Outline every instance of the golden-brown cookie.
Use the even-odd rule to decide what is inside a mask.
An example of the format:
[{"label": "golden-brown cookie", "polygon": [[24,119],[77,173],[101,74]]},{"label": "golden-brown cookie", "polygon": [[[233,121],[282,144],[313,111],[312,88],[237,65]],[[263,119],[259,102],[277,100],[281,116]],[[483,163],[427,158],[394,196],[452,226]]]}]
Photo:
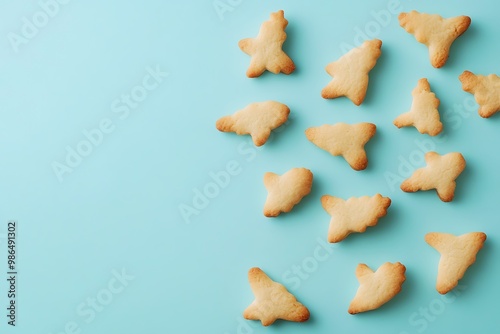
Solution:
[{"label": "golden-brown cookie", "polygon": [[248,275],[249,282],[254,295],[255,299],[249,307],[243,313],[244,318],[250,320],[260,320],[263,326],[267,326],[271,325],[278,319],[297,322],[304,322],[308,320],[310,316],[309,310],[303,305],[281,284],[273,281],[259,268],[250,268]]},{"label": "golden-brown cookie", "polygon": [[290,113],[290,109],[285,105],[281,103],[273,101],[261,102],[253,103],[231,115],[220,118],[216,123],[216,127],[219,131],[226,132],[234,132],[239,135],[250,134],[255,145],[258,146],[262,146],[268,139],[272,130],[280,126],[286,122]]},{"label": "golden-brown cookie", "polygon": [[348,97],[354,104],[359,106],[365,98],[369,80],[369,73],[376,63],[381,54],[382,41],[375,38],[374,40],[366,41],[359,47],[351,50],[336,61],[331,63],[326,66],[326,70],[333,78],[329,84],[323,89],[321,94],[324,99],[331,99],[343,96]]},{"label": "golden-brown cookie", "polygon": [[463,277],[468,267],[474,263],[476,259],[476,255],[483,246],[486,239],[486,234],[481,232],[475,232],[464,234],[460,236],[444,233],[432,232],[425,235],[425,241],[431,246],[437,250],[441,255],[438,268],[438,274],[436,286],[436,290],[441,294],[445,294],[450,291],[458,285],[458,281]]},{"label": "golden-brown cookie", "polygon": [[239,46],[241,50],[252,57],[250,65],[247,71],[247,76],[251,78],[258,77],[266,70],[276,74],[281,72],[287,74],[292,73],[295,69],[294,63],[288,55],[282,50],[282,46],[286,39],[287,35],[284,31],[289,22],[284,18],[284,10],[279,11],[271,14],[270,19],[262,24],[257,38],[247,38],[239,41]]},{"label": "golden-brown cookie", "polygon": [[351,315],[376,309],[386,303],[401,291],[402,285],[406,279],[405,274],[406,269],[404,265],[398,262],[394,263],[386,262],[374,272],[365,264],[359,264],[356,270],[356,276],[360,284],[356,294],[349,307],[348,311]]},{"label": "golden-brown cookie", "polygon": [[453,200],[456,186],[456,179],[466,167],[466,162],[462,154],[455,152],[449,153],[442,156],[435,152],[427,152],[425,155],[425,159],[427,166],[416,170],[412,175],[401,184],[401,189],[406,192],[426,191],[427,190],[436,189],[438,195],[441,200],[445,202],[449,202]]},{"label": "golden-brown cookie", "polygon": [[474,95],[476,101],[479,105],[479,115],[484,118],[489,118],[500,110],[500,77],[494,74],[490,74],[486,76],[480,75],[476,75],[469,71],[465,71],[458,77],[462,84],[462,89]]},{"label": "golden-brown cookie", "polygon": [[353,197],[346,200],[337,197],[326,195],[321,197],[321,202],[323,207],[331,216],[330,225],[328,233],[328,241],[332,243],[340,242],[353,232],[363,233],[368,226],[375,226],[380,218],[387,214],[387,210],[391,203],[391,199],[377,194],[371,197],[367,196],[357,198]]},{"label": "golden-brown cookie", "polygon": [[277,174],[269,172],[264,175],[264,183],[267,190],[268,194],[264,207],[264,215],[267,217],[276,217],[282,212],[288,212],[306,196],[310,193],[312,187],[313,175],[311,171],[305,168],[293,168],[281,176]]},{"label": "golden-brown cookie", "polygon": [[449,51],[453,42],[467,30],[471,23],[470,17],[466,16],[459,16],[446,19],[436,14],[432,14],[420,13],[414,10],[408,13],[401,13],[399,16],[399,23],[408,33],[413,34],[417,41],[428,46],[430,61],[433,67],[438,68],[442,67],[446,62],[449,56]]},{"label": "golden-brown cookie", "polygon": [[435,136],[442,132],[443,126],[440,120],[438,109],[440,101],[430,89],[430,86],[426,78],[424,78],[419,80],[417,86],[412,92],[413,98],[413,102],[410,111],[400,115],[394,120],[394,124],[399,128],[409,126],[414,126],[421,134],[428,134],[431,136]]},{"label": "golden-brown cookie", "polygon": [[355,171],[363,170],[367,167],[368,161],[364,146],[376,133],[376,126],[371,123],[360,123],[352,125],[342,123],[338,123],[333,125],[323,125],[319,127],[314,127],[308,128],[305,132],[307,139],[319,147],[325,150],[335,156],[343,156],[344,158]]}]

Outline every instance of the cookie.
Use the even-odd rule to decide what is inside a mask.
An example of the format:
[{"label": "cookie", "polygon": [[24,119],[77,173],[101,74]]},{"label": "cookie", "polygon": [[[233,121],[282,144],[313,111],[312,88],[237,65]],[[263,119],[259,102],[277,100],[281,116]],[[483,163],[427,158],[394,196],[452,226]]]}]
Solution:
[{"label": "cookie", "polygon": [[268,193],[263,212],[266,217],[276,217],[282,212],[288,212],[306,196],[310,193],[312,187],[313,175],[311,171],[305,168],[293,168],[281,176],[277,174],[269,172],[264,175],[264,183]]},{"label": "cookie", "polygon": [[279,11],[271,14],[270,19],[262,24],[257,38],[247,38],[239,41],[239,46],[242,51],[251,56],[251,62],[246,74],[251,78],[259,77],[266,69],[274,74],[283,73],[288,74],[292,73],[295,69],[294,63],[288,55],[282,50],[282,46],[288,35],[284,32],[288,22],[284,17],[284,10]]},{"label": "cookie", "polygon": [[401,291],[402,285],[406,279],[405,275],[406,267],[402,264],[398,262],[394,263],[387,262],[382,265],[374,272],[365,264],[358,264],[356,271],[356,276],[360,284],[356,294],[349,307],[348,311],[351,315],[376,309],[386,303]]},{"label": "cookie", "polygon": [[360,123],[352,125],[342,123],[338,123],[333,125],[323,125],[319,127],[314,127],[308,128],[305,132],[307,139],[324,150],[335,156],[342,156],[355,171],[363,170],[367,167],[368,161],[364,146],[376,133],[376,126],[371,123]]},{"label": "cookie", "polygon": [[440,120],[440,116],[437,108],[439,107],[440,102],[433,92],[431,92],[429,83],[426,78],[424,78],[419,80],[416,88],[412,91],[413,101],[410,111],[400,115],[394,121],[394,123],[398,128],[410,126],[414,126],[420,133],[435,136],[442,132],[443,126]]},{"label": "cookie", "polygon": [[239,135],[250,134],[255,145],[258,146],[265,144],[272,130],[280,126],[286,122],[290,113],[290,109],[285,105],[281,103],[273,101],[267,101],[265,102],[261,102],[253,103],[231,115],[220,118],[216,123],[216,127],[219,131],[226,132],[234,132]]},{"label": "cookie", "polygon": [[436,189],[438,195],[441,200],[445,202],[449,202],[453,200],[456,186],[456,179],[466,167],[466,162],[462,154],[455,152],[449,153],[444,155],[440,155],[435,152],[427,152],[425,155],[426,167],[418,169],[407,179],[400,186],[403,191],[408,192],[424,191],[434,189]]},{"label": "cookie", "polygon": [[428,46],[430,61],[433,67],[438,68],[444,66],[449,56],[450,48],[453,42],[467,30],[471,23],[470,17],[466,16],[460,16],[449,18],[444,18],[440,16],[441,15],[421,13],[414,10],[408,13],[402,13],[398,16],[400,25],[409,33],[414,35],[417,41]]},{"label": "cookie", "polygon": [[480,75],[476,75],[469,71],[464,71],[459,77],[460,82],[461,80],[463,90],[474,95],[476,101],[479,105],[479,115],[484,118],[488,118],[500,110],[500,77],[494,74],[491,74],[487,76]]},{"label": "cookie", "polygon": [[243,318],[250,320],[260,320],[263,326],[268,326],[272,324],[278,319],[296,322],[304,322],[308,320],[310,316],[309,310],[296,299],[283,285],[272,280],[259,268],[250,268],[248,275],[249,282],[255,298],[251,305],[243,312]]},{"label": "cookie", "polygon": [[328,234],[328,242],[335,243],[344,240],[348,235],[354,232],[363,233],[368,226],[375,226],[379,218],[383,217],[387,214],[387,210],[391,203],[391,199],[377,194],[371,197],[365,196],[357,198],[353,197],[346,200],[337,197],[326,195],[321,197],[321,202],[323,207],[331,216],[330,224]]},{"label": "cookie", "polygon": [[457,286],[459,281],[464,275],[469,266],[473,264],[476,260],[476,255],[483,246],[486,239],[486,234],[481,232],[473,232],[457,236],[445,233],[432,232],[425,235],[425,241],[439,252],[441,256],[438,267],[438,273],[436,286],[436,290],[441,294],[445,294]]},{"label": "cookie", "polygon": [[376,63],[381,54],[382,41],[377,39],[366,41],[359,47],[351,50],[336,61],[331,63],[326,66],[326,72],[334,78],[321,92],[322,98],[329,99],[345,96],[351,100],[354,104],[358,106],[363,102],[366,95],[369,79],[369,73]]}]

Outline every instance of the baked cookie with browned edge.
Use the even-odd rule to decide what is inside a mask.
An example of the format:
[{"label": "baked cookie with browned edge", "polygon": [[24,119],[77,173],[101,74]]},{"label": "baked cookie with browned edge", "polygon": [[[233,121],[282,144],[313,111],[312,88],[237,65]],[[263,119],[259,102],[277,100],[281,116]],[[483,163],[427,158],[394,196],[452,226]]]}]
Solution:
[{"label": "baked cookie with browned edge", "polygon": [[451,44],[468,29],[471,23],[470,17],[466,16],[460,16],[449,18],[443,18],[442,16],[435,14],[420,13],[414,10],[407,13],[404,12],[399,15],[399,23],[408,33],[413,34],[417,41],[428,46],[430,61],[433,67],[438,68],[443,67],[448,60]]},{"label": "baked cookie with browned edge", "polygon": [[268,192],[268,195],[264,207],[264,215],[267,217],[275,217],[282,213],[291,211],[293,207],[301,201],[303,197],[309,194],[312,188],[313,176],[312,172],[308,169],[304,168],[293,168],[284,174],[280,175],[268,171],[264,176],[264,184]]},{"label": "baked cookie with browned edge", "polygon": [[342,241],[349,235],[354,232],[359,233],[365,232],[367,227],[371,226],[375,226],[380,218],[385,216],[392,200],[379,194],[372,196],[352,197],[347,200],[344,200],[338,197],[327,195],[321,196],[321,202],[323,207],[331,216],[328,234],[328,242],[335,243]]},{"label": "baked cookie with browned edge", "polygon": [[461,153],[455,152],[449,153],[444,155],[440,155],[435,152],[428,152],[424,155],[427,166],[416,170],[412,175],[401,184],[401,189],[406,192],[426,191],[427,190],[435,189],[440,199],[444,202],[449,202],[453,200],[456,186],[456,179],[466,167],[466,162]]},{"label": "baked cookie with browned edge", "polygon": [[376,64],[381,52],[382,41],[375,38],[374,40],[366,41],[359,47],[351,50],[336,61],[331,63],[326,66],[326,70],[329,75],[333,77],[331,81],[321,92],[322,97],[326,99],[333,99],[338,97],[345,96],[351,100],[354,104],[358,106],[364,101],[368,87],[369,77],[369,73]]},{"label": "baked cookie with browned edge", "polygon": [[394,263],[386,262],[378,268],[375,272],[365,264],[358,264],[356,271],[356,276],[360,284],[355,296],[350,305],[348,311],[351,315],[376,309],[389,301],[401,291],[402,285],[406,279],[405,275],[406,267],[402,264],[398,262]]},{"label": "baked cookie with browned edge", "polygon": [[262,24],[257,37],[243,39],[239,41],[239,46],[242,51],[251,56],[251,62],[246,74],[251,78],[259,77],[263,72],[267,70],[275,74],[281,73],[290,74],[295,70],[295,65],[291,58],[282,50],[282,46],[288,36],[285,32],[288,22],[284,17],[284,10],[279,11],[271,14],[270,19]]},{"label": "baked cookie with browned edge", "polygon": [[222,132],[234,132],[239,135],[250,134],[255,145],[260,146],[264,145],[270,136],[271,131],[285,123],[288,119],[290,109],[284,104],[274,101],[259,102],[253,103],[238,111],[232,115],[225,116],[216,121],[216,128]]},{"label": "baked cookie with browned edge", "polygon": [[429,83],[426,78],[423,78],[418,81],[417,87],[412,91],[413,100],[410,111],[400,115],[394,120],[393,124],[399,128],[403,127],[414,126],[420,133],[435,136],[442,132],[443,124],[441,123],[438,108],[440,102],[433,92],[431,92]]},{"label": "baked cookie with browned edge", "polygon": [[368,159],[364,147],[367,142],[376,134],[376,126],[371,123],[360,123],[351,125],[344,123],[338,123],[333,125],[324,125],[317,127],[308,128],[305,132],[307,139],[317,146],[335,156],[342,156],[354,170],[358,171],[363,170],[368,166]]},{"label": "baked cookie with browned edge", "polygon": [[481,75],[477,75],[469,71],[465,71],[458,77],[462,84],[462,89],[467,92],[473,94],[476,101],[479,105],[479,109],[478,112],[481,117],[488,118],[500,111],[500,77],[494,74],[490,74],[486,76]]},{"label": "baked cookie with browned edge", "polygon": [[309,310],[294,297],[283,285],[272,280],[259,268],[250,268],[248,275],[249,282],[255,298],[251,305],[243,312],[243,318],[250,320],[260,320],[263,326],[267,326],[271,325],[278,319],[296,322],[304,322],[308,320],[310,316]]},{"label": "baked cookie with browned edge", "polygon": [[439,262],[436,289],[440,294],[445,294],[457,286],[459,281],[464,275],[469,266],[473,264],[476,260],[476,255],[483,246],[486,239],[486,234],[482,232],[473,232],[457,236],[451,234],[445,233],[432,232],[425,235],[425,241],[442,255]]}]

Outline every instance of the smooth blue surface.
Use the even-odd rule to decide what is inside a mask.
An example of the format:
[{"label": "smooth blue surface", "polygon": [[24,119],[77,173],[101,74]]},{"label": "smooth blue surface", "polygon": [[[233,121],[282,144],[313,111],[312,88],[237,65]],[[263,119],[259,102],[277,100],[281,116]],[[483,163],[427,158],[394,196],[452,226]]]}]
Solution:
[{"label": "smooth blue surface", "polygon": [[[378,23],[372,13],[387,9],[391,1],[238,1],[220,0],[231,8],[219,16],[212,1],[69,1],[15,52],[8,34],[22,34],[23,16],[30,20],[42,9],[37,1],[0,1],[0,9],[0,151],[0,233],[5,233],[7,219],[19,220],[18,326],[11,329],[2,313],[0,333],[231,333],[496,333],[500,322],[491,312],[498,310],[500,262],[498,213],[500,118],[480,119],[470,94],[463,92],[457,76],[465,69],[481,74],[500,73],[498,58],[498,6],[496,1],[401,1],[397,12],[415,9],[448,17],[465,14],[472,18],[471,28],[453,44],[449,61],[441,70],[431,67],[426,47],[400,28],[395,14]],[[343,45],[355,45],[360,31],[383,40],[382,55],[371,75],[366,101],[358,108],[347,99],[323,100],[319,92],[330,80],[323,67],[341,56]],[[259,266],[275,280],[284,284],[311,310],[311,320],[303,324],[279,322],[268,328],[241,318],[242,311],[254,300],[245,275],[250,267]],[[393,199],[387,218],[363,234],[352,235],[338,245],[323,245],[330,220],[318,201],[324,193],[345,198],[379,193]],[[443,204],[434,192],[407,194],[399,191],[399,181],[387,182],[388,173],[408,175],[404,167],[422,167],[422,150],[463,152],[468,166],[459,179],[455,201]],[[285,48],[298,67],[291,76],[268,74],[252,80],[244,75],[250,60],[236,45],[241,38],[254,37],[271,12],[284,8],[289,23]],[[456,290],[444,298],[434,290],[439,254],[424,242],[424,235],[432,230],[458,234],[482,230],[489,236],[484,248]],[[339,122],[353,123],[365,121],[377,124],[377,134],[367,146],[369,165],[366,171],[355,172],[342,160],[319,149],[305,139],[305,128]],[[254,148],[249,138],[217,132],[214,121],[253,102],[270,99],[283,102],[291,108],[290,121],[260,149]],[[400,294],[379,310],[354,316],[346,312],[358,286],[353,272],[360,261],[374,268],[387,261],[400,261],[407,266],[407,279]],[[293,167],[308,167],[314,174],[313,192],[290,213],[271,220],[261,214],[266,195],[261,176],[267,171],[282,173]],[[445,128],[443,137],[431,139],[412,128],[397,129],[391,121],[411,106],[411,91],[422,76],[427,78],[441,102],[440,110]],[[228,166],[237,174],[203,208],[185,220],[179,211],[183,204],[192,206],[196,193],[212,181],[211,174],[225,170]],[[67,152],[86,140],[84,132],[100,127],[108,131],[87,156],[59,180],[53,169],[54,162],[65,163]],[[144,76],[158,67],[165,76],[128,115],[121,94],[140,93]],[[1,236],[0,269],[6,261],[5,239]],[[7,304],[5,280],[0,287],[2,310]],[[311,273],[293,274],[294,266],[306,266]],[[128,279],[115,280],[124,270]],[[453,105],[467,105],[461,112]]]}]

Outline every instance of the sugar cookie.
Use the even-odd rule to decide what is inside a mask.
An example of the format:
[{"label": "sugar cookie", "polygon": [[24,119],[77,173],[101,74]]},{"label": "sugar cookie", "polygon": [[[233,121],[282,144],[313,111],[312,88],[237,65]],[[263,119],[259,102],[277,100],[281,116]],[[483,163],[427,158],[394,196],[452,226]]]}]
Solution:
[{"label": "sugar cookie", "polygon": [[354,104],[359,106],[364,100],[369,82],[369,73],[376,63],[381,54],[382,41],[375,39],[374,40],[366,41],[359,47],[351,50],[336,61],[331,63],[326,66],[327,73],[333,77],[330,83],[323,89],[321,94],[324,99],[331,99],[343,96],[348,97]]},{"label": "sugar cookie", "polygon": [[444,294],[450,291],[458,285],[458,281],[463,277],[468,267],[474,263],[476,259],[476,255],[483,246],[486,239],[486,234],[481,232],[475,232],[464,234],[460,236],[444,233],[432,232],[425,235],[425,241],[442,255],[439,262],[436,289],[439,293]]},{"label": "sugar cookie", "polygon": [[267,217],[276,217],[282,212],[288,212],[306,196],[310,193],[312,187],[313,175],[311,171],[305,168],[293,168],[281,176],[274,173],[269,172],[264,175],[264,183],[267,190],[268,194],[264,207],[264,215]]},{"label": "sugar cookie", "polygon": [[494,74],[490,74],[486,76],[480,75],[476,75],[469,71],[465,71],[458,77],[462,84],[462,89],[474,95],[476,101],[479,105],[479,115],[484,118],[488,118],[490,117],[500,110],[500,77]]},{"label": "sugar cookie", "polygon": [[386,262],[374,272],[365,264],[359,264],[356,270],[356,276],[360,284],[356,294],[349,307],[348,311],[351,315],[376,309],[386,303],[401,291],[402,285],[406,279],[405,274],[406,269],[404,265],[398,262],[394,263]]},{"label": "sugar cookie", "polygon": [[253,103],[231,115],[220,118],[216,123],[216,127],[219,131],[226,132],[234,132],[239,135],[250,134],[255,145],[258,146],[265,144],[272,130],[280,126],[286,122],[290,113],[290,109],[285,105],[281,103],[273,101],[261,102]]},{"label": "sugar cookie", "polygon": [[421,13],[414,10],[408,13],[402,13],[398,16],[400,25],[409,33],[414,35],[417,41],[428,46],[430,61],[433,67],[438,68],[442,67],[446,62],[449,56],[449,51],[453,42],[467,30],[471,23],[470,17],[466,16],[460,16],[444,19],[441,15]]},{"label": "sugar cookie", "polygon": [[413,101],[410,111],[400,115],[394,120],[394,124],[399,128],[409,126],[414,126],[421,134],[428,134],[431,136],[435,136],[442,132],[443,126],[440,120],[438,109],[440,102],[433,92],[430,91],[430,86],[426,78],[424,78],[419,80],[416,88],[412,91]]},{"label": "sugar cookie", "polygon": [[438,195],[441,200],[445,202],[449,202],[453,200],[456,186],[456,179],[466,167],[466,162],[462,154],[455,152],[446,154],[442,156],[435,152],[427,152],[425,155],[426,167],[418,169],[413,173],[411,177],[404,181],[401,185],[401,189],[406,192],[415,192],[421,190],[425,191],[427,190],[436,189]]},{"label": "sugar cookie", "polygon": [[371,123],[360,123],[352,125],[342,123],[338,123],[333,125],[323,125],[319,127],[314,127],[308,128],[305,132],[307,139],[319,147],[336,156],[342,155],[344,158],[355,171],[363,170],[367,167],[368,161],[364,147],[367,142],[376,134],[376,126]]},{"label": "sugar cookie", "polygon": [[251,305],[243,312],[243,318],[250,320],[260,320],[263,326],[268,326],[272,324],[278,319],[297,322],[304,322],[308,320],[310,316],[309,310],[296,299],[282,284],[273,281],[259,268],[250,268],[248,275],[249,282],[255,298]]},{"label": "sugar cookie", "polygon": [[328,234],[328,241],[332,243],[340,242],[353,232],[363,233],[368,226],[375,226],[380,218],[387,214],[387,210],[391,203],[391,199],[377,194],[371,197],[365,196],[357,198],[353,197],[346,200],[337,197],[326,195],[321,197],[321,202],[323,207],[331,216],[330,224]]},{"label": "sugar cookie", "polygon": [[284,17],[284,10],[279,11],[271,14],[270,19],[262,24],[257,38],[247,38],[239,41],[239,46],[241,50],[252,57],[250,65],[246,73],[248,77],[252,78],[260,76],[266,70],[276,74],[282,72],[286,74],[292,73],[295,69],[295,65],[289,56],[282,50],[282,46],[288,35],[284,32],[288,22]]}]

